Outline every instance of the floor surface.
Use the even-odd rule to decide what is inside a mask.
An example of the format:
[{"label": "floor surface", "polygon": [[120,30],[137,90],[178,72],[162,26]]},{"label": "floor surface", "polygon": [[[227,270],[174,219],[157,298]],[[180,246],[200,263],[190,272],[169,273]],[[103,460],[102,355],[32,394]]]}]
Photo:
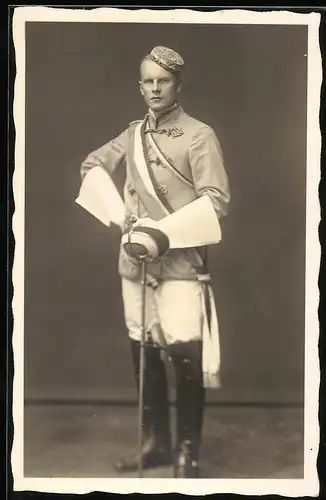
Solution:
[{"label": "floor surface", "polygon": [[[112,465],[116,459],[137,449],[137,408],[99,405],[63,405],[49,406],[27,405],[25,409],[25,440],[24,453],[25,477],[58,477],[67,478],[90,477],[117,477]],[[299,409],[285,408],[220,407],[213,406],[207,408],[206,413],[201,458],[202,477],[211,478],[303,478],[303,412]],[[168,467],[145,472],[144,477],[170,478],[173,470]],[[131,474],[122,477],[135,477]]]}]

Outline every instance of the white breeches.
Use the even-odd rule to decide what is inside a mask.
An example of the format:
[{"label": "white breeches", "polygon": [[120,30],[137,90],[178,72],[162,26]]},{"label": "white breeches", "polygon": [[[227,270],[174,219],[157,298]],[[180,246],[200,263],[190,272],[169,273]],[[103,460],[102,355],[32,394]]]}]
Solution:
[{"label": "white breeches", "polygon": [[[154,290],[148,286],[146,288],[145,331],[150,332],[154,341],[161,344],[160,338],[163,334],[166,343],[169,345],[178,342],[184,342],[202,339],[203,313],[201,295],[201,284],[197,281],[168,280],[163,282]],[[122,278],[122,292],[124,309],[125,321],[129,334],[130,338],[137,340],[141,340],[142,291],[142,287],[141,283]]]}]

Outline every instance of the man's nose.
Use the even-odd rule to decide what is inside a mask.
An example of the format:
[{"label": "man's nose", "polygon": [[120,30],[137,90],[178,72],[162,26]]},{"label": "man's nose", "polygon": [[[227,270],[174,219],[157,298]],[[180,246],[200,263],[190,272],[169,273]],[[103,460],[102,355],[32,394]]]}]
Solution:
[{"label": "man's nose", "polygon": [[161,91],[159,82],[155,81],[153,83],[153,92],[155,93],[159,93]]}]

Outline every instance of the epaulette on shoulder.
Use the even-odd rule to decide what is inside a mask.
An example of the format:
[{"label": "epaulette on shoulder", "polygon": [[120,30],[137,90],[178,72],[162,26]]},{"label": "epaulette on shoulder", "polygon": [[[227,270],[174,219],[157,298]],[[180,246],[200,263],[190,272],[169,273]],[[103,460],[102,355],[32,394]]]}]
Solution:
[{"label": "epaulette on shoulder", "polygon": [[129,125],[130,126],[134,124],[137,124],[142,122],[144,120],[138,119],[140,120],[135,120],[130,122]]}]

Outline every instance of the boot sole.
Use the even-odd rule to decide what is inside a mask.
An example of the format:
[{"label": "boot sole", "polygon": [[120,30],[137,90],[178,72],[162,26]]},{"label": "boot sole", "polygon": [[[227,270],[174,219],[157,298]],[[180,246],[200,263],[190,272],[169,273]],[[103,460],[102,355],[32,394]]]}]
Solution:
[{"label": "boot sole", "polygon": [[[173,464],[173,459],[167,457],[163,458],[150,461],[149,458],[147,463],[144,459],[144,461],[142,465],[142,469],[145,470],[156,469],[156,468],[172,466]],[[129,466],[121,464],[121,465],[118,464],[114,465],[114,470],[120,473],[130,473],[137,472],[139,467],[139,463],[135,463],[135,464]]]}]

